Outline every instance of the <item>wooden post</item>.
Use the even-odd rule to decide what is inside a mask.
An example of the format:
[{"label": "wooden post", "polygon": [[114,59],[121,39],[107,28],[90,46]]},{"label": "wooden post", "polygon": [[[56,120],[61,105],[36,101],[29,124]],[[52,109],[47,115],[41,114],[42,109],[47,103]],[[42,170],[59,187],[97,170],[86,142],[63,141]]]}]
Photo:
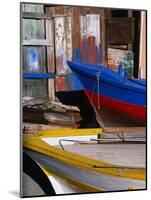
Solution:
[{"label": "wooden post", "polygon": [[146,11],[141,11],[141,24],[140,39],[140,46],[139,61],[139,68],[140,74],[139,72],[139,77],[147,79],[146,78],[146,63],[147,65],[146,60]]},{"label": "wooden post", "polygon": [[105,29],[105,11],[106,10],[102,9],[100,11],[100,31],[101,35],[100,39],[101,37],[102,51],[102,64],[105,65],[106,63],[106,52],[105,54],[106,50],[106,45],[104,44],[106,44],[105,40],[106,42]]},{"label": "wooden post", "polygon": [[[46,33],[46,40],[47,38],[50,42],[51,41],[52,46],[51,47],[47,47],[47,67],[48,73],[55,73],[55,68],[54,53],[55,49],[54,44],[54,30],[53,19],[49,20],[49,19],[45,21]],[[54,79],[48,79],[48,97],[49,101],[55,101],[55,83]],[[47,14],[50,14],[51,17],[52,14],[52,9],[46,9]]]},{"label": "wooden post", "polygon": [[[131,50],[132,52],[132,46],[133,48],[132,42],[128,44],[128,50]],[[132,10],[128,10],[128,17],[131,17],[132,19]],[[134,23],[132,23],[132,27],[133,25],[132,29],[133,33],[133,38],[134,36]]]}]

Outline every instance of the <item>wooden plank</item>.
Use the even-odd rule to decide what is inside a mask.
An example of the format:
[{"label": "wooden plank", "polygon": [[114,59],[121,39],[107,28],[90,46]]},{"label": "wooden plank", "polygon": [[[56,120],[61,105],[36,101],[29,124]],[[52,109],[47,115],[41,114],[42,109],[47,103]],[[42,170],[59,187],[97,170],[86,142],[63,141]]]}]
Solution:
[{"label": "wooden plank", "polygon": [[99,14],[88,14],[86,15],[81,15],[80,19],[81,29],[80,27],[81,39],[81,54],[82,60],[84,63],[95,64],[102,64],[102,48],[99,47],[101,46],[100,39],[100,18]]},{"label": "wooden plank", "polygon": [[66,45],[66,52],[67,58],[68,60],[72,60],[72,20],[70,16],[69,16],[65,17],[64,23],[65,25],[65,31]]},{"label": "wooden plank", "polygon": [[105,9],[100,9],[100,29],[101,37],[102,51],[102,64],[105,65],[106,63],[107,52],[106,49],[107,49],[106,46],[106,37],[105,30],[106,32],[105,27]]},{"label": "wooden plank", "polygon": [[53,18],[64,17],[71,17],[71,14],[61,14],[63,15],[59,14],[61,15],[57,14],[52,15]]},{"label": "wooden plank", "polygon": [[55,81],[55,88],[56,92],[64,91],[68,91],[68,85],[67,80],[67,76],[56,76]]},{"label": "wooden plank", "polygon": [[36,99],[43,98],[41,99],[46,99],[48,98],[47,85],[47,80],[45,79],[23,79],[23,96],[35,97]]},{"label": "wooden plank", "polygon": [[47,48],[47,69],[49,73],[54,73],[55,71],[54,56],[54,30],[53,21],[51,20],[47,20],[45,21],[46,31],[46,39],[49,40],[52,45],[51,48],[49,45]]},{"label": "wooden plank", "polygon": [[44,5],[40,4],[36,4],[32,3],[34,4],[28,3],[22,3],[22,11],[25,12],[29,12],[40,13],[44,13]]},{"label": "wooden plank", "polygon": [[103,140],[101,144],[99,144],[93,143],[93,145],[89,144],[64,145],[65,150],[75,153],[85,156],[89,157],[90,158],[93,154],[93,159],[99,160],[103,160],[104,161],[113,164],[111,165],[116,165],[122,168],[129,168],[136,169],[138,168],[145,169],[145,144],[141,144],[137,143],[132,145],[127,143],[128,144],[122,143],[107,143],[103,144]]},{"label": "wooden plank", "polygon": [[55,7],[54,12],[54,14],[60,15],[64,15],[64,12],[65,8],[64,10],[65,6],[55,6],[54,9]]},{"label": "wooden plank", "polygon": [[24,107],[23,110],[23,120],[24,122],[37,123],[47,124],[52,123],[59,123],[57,124],[68,126],[68,125],[75,126],[77,121],[78,122],[82,120],[81,119],[79,112],[77,115],[74,115],[74,112],[58,112],[49,110],[45,110],[31,107],[32,108],[26,107]]},{"label": "wooden plank", "polygon": [[[54,37],[54,21],[52,20],[47,20],[45,21],[46,33],[46,39],[50,40],[50,41],[52,45],[52,47],[47,47],[47,68],[48,72],[50,72],[54,73],[55,71],[55,62],[54,58],[55,54],[55,49],[54,42],[55,44]],[[50,80],[49,78],[48,83],[48,95],[49,101],[55,101],[55,86],[54,79]],[[48,9],[47,7],[46,11],[49,15],[52,14],[53,9]]]},{"label": "wooden plank", "polygon": [[94,135],[98,136],[97,135],[102,133],[102,129],[100,128],[88,128],[82,129],[78,128],[80,129],[64,130],[65,129],[61,130],[61,129],[57,131],[47,130],[43,130],[39,131],[39,135],[43,138],[44,137],[60,137],[75,136],[89,136]]},{"label": "wooden plank", "polygon": [[54,78],[55,76],[55,74],[53,73],[23,73],[23,78],[25,78],[29,79],[27,78],[32,79],[45,79]]},{"label": "wooden plank", "polygon": [[[132,10],[128,10],[128,17],[131,17],[132,19],[133,14]],[[132,52],[132,47],[133,47],[132,43],[129,43],[128,46],[128,50],[131,50]],[[134,23],[131,25],[133,26],[132,28],[133,38],[134,36]]]},{"label": "wooden plank", "polygon": [[50,40],[46,39],[33,39],[29,40],[23,40],[23,44],[21,45],[28,46],[52,46],[52,42],[51,44]]},{"label": "wooden plank", "polygon": [[55,101],[55,88],[54,79],[48,79],[48,95],[49,101]]},{"label": "wooden plank", "polygon": [[71,111],[80,112],[79,108],[76,106],[65,105],[60,102],[55,102],[51,101],[51,105],[57,106],[62,108],[66,110],[67,111]]},{"label": "wooden plank", "polygon": [[65,33],[64,18],[62,17],[58,18],[55,18],[55,26],[54,24],[55,28],[55,50],[56,56],[55,54],[56,58],[56,73],[59,74],[64,74],[65,72],[66,55],[66,46]]},{"label": "wooden plank", "polygon": [[68,124],[70,125],[75,123],[73,113],[68,113],[52,112],[45,112],[44,115],[44,117],[48,122],[53,123],[53,122],[63,124],[69,125]]},{"label": "wooden plank", "polygon": [[99,14],[99,12],[100,8],[92,7],[84,7],[84,11],[85,9],[84,13],[87,14]]},{"label": "wooden plank", "polygon": [[28,19],[22,19],[23,29],[23,39],[26,40],[33,40],[44,39],[45,37],[44,22],[44,20],[40,20]]},{"label": "wooden plank", "polygon": [[69,72],[71,72],[71,70],[67,64],[67,62],[66,64],[67,59],[71,59],[72,55],[71,31],[71,19],[67,17],[58,17],[60,18],[55,18],[55,38],[55,44],[56,62],[56,69],[57,75],[65,75]]},{"label": "wooden plank", "polygon": [[133,31],[133,27],[134,19],[132,18],[128,18],[122,17],[124,18],[118,17],[114,18],[110,18],[106,19],[106,25],[107,29],[106,33],[108,34],[108,40],[109,44],[125,44],[132,43],[134,39]]},{"label": "wooden plank", "polygon": [[27,12],[23,12],[22,15],[23,18],[28,19],[52,19],[52,17],[48,14],[41,13]]},{"label": "wooden plank", "polygon": [[[52,123],[48,125],[44,124],[27,123],[23,123],[22,128],[23,126],[23,133],[36,133],[40,131],[45,131],[49,130],[51,134],[52,129],[53,130],[57,130],[62,129],[60,130],[65,129],[70,129],[68,130],[76,128],[73,126],[61,125],[56,123]],[[52,135],[53,137],[53,134]]]},{"label": "wooden plank", "polygon": [[120,132],[127,133],[133,133],[138,134],[138,131],[140,134],[140,132],[145,134],[146,132],[146,127],[104,127],[103,130],[105,133],[122,133]]},{"label": "wooden plank", "polygon": [[50,7],[45,5],[45,12],[51,16],[55,13],[55,7]]},{"label": "wooden plank", "polygon": [[113,18],[115,17],[109,17],[111,18],[107,18],[106,20],[108,24],[115,24],[128,23],[133,23],[134,22],[134,18],[130,17],[117,17]]},{"label": "wooden plank", "polygon": [[146,78],[146,69],[147,65],[145,64],[147,64],[146,59],[146,45],[147,47],[146,40],[147,42],[146,38],[147,34],[146,36],[146,26],[147,16],[147,12],[145,11],[141,11],[141,24],[140,39],[140,46],[139,61],[139,77],[147,79]]},{"label": "wooden plank", "polygon": [[23,72],[30,73],[47,73],[46,66],[46,56],[45,47],[43,46],[24,46],[23,49]]},{"label": "wooden plank", "polygon": [[75,30],[73,31],[72,32],[72,41],[73,49],[80,49],[80,43],[81,45],[80,38],[80,30],[79,32],[80,28],[80,7],[73,7],[72,23],[72,30]]}]

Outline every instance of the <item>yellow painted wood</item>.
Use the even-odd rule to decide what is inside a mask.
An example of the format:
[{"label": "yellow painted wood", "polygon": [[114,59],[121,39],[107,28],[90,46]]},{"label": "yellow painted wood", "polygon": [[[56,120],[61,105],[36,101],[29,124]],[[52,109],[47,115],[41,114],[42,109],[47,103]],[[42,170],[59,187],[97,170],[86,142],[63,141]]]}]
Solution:
[{"label": "yellow painted wood", "polygon": [[42,169],[46,176],[52,176],[52,172],[51,174],[50,170],[48,170],[44,167],[41,165],[40,166],[41,170]]},{"label": "yellow painted wood", "polygon": [[[28,148],[33,150],[44,154],[60,160],[66,163],[76,166],[86,169],[87,169],[101,173],[115,176],[128,178],[140,180],[144,180],[146,179],[145,175],[146,177],[145,169],[140,168],[135,169],[131,169],[125,168],[123,169],[116,165],[111,164],[106,162],[100,161],[90,158],[73,153],[70,152],[66,150],[63,150],[53,146],[51,146],[44,142],[40,137],[25,135],[24,138],[24,147]],[[109,168],[94,168],[94,165],[107,167]],[[114,168],[117,166],[119,168]]]},{"label": "yellow painted wood", "polygon": [[93,128],[91,129],[68,129],[52,130],[42,130],[38,131],[38,135],[42,137],[53,137],[68,136],[79,136],[94,135],[100,134],[102,133],[102,129],[100,128]]},{"label": "yellow painted wood", "polygon": [[128,190],[139,190],[139,188],[133,187],[129,187]]}]

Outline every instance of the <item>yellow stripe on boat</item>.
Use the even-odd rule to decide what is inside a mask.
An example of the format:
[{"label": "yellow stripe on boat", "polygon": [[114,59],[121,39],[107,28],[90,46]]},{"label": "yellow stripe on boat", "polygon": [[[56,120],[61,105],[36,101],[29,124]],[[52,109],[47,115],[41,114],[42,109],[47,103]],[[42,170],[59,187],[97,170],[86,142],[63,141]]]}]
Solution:
[{"label": "yellow stripe on boat", "polygon": [[37,132],[38,135],[44,138],[45,137],[52,137],[67,136],[80,136],[93,135],[97,135],[103,133],[102,129],[100,128],[94,128],[90,129],[68,129],[52,130],[41,130]]},{"label": "yellow stripe on boat", "polygon": [[[75,153],[72,153],[66,150],[63,150],[59,148],[52,146],[49,145],[43,141],[42,142],[41,136],[28,135],[24,135],[23,139],[24,141],[24,147],[25,147],[38,152],[52,157],[62,161],[71,165],[77,166],[81,168],[87,169],[101,173],[115,176],[119,177],[123,177],[128,178],[139,180],[145,180],[146,178],[146,170],[143,168],[138,168],[130,169],[125,167],[124,169],[118,165],[114,165],[110,163],[105,162],[96,160],[94,159],[79,155]],[[99,168],[95,168],[94,166],[99,166]]]}]

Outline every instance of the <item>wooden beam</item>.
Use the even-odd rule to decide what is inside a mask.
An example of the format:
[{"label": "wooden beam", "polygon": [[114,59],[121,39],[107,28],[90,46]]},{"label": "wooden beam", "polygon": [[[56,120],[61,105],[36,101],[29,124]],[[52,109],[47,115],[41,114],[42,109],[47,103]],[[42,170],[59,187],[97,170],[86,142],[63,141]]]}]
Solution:
[{"label": "wooden beam", "polygon": [[140,46],[139,61],[139,77],[141,78],[145,78],[146,80],[146,66],[147,68],[146,63],[147,65],[146,58],[146,38],[147,40],[146,35],[146,27],[147,15],[146,11],[141,11],[141,23],[140,27],[141,25],[140,36]]},{"label": "wooden beam", "polygon": [[49,101],[55,101],[55,83],[54,79],[48,79],[48,95]]},{"label": "wooden beam", "polygon": [[64,17],[71,17],[71,14],[65,14],[61,15],[57,14],[55,14],[51,16],[53,17],[51,18]]},{"label": "wooden beam", "polygon": [[[55,135],[53,136],[53,134],[51,134],[51,132],[54,133],[53,130],[61,130],[59,129],[63,130],[62,129],[68,130],[67,129],[71,130],[69,129],[74,129],[75,131],[75,126],[64,125],[62,124],[56,123],[52,123],[48,125],[47,124],[43,124],[29,123],[25,122],[27,123],[23,123],[22,128],[23,126],[23,133],[27,134],[34,133],[36,134],[36,132],[39,136],[39,134],[43,134],[44,133],[40,131],[45,131],[47,134],[47,130],[48,130],[48,134],[49,133],[49,131],[51,136],[49,137],[56,137],[55,136]],[[44,137],[47,137],[49,136],[49,134],[47,136]]]},{"label": "wooden beam", "polygon": [[23,40],[23,45],[26,46],[52,46],[51,42],[49,41],[51,40],[43,39],[32,39],[30,40]]},{"label": "wooden beam", "polygon": [[81,44],[80,31],[80,16],[81,8],[79,7],[73,7],[73,11],[72,22],[72,31],[73,29],[72,34],[72,41],[73,49],[76,48],[80,49]]},{"label": "wooden beam", "polygon": [[117,133],[121,132],[126,133],[134,133],[138,134],[138,131],[140,134],[140,132],[145,134],[146,132],[146,127],[104,127],[103,130],[103,132],[108,133]]},{"label": "wooden beam", "polygon": [[53,20],[47,20],[45,21],[46,39],[50,41],[51,41],[52,45],[51,47],[49,46],[47,46],[47,69],[49,73],[54,73],[55,71],[54,56],[54,27]]},{"label": "wooden beam", "polygon": [[53,73],[23,73],[23,78],[32,79],[45,79],[54,78],[55,76],[55,74]]},{"label": "wooden beam", "polygon": [[23,18],[28,19],[36,19],[40,20],[45,19],[52,19],[51,15],[42,13],[37,13],[27,12],[23,12],[22,15]]},{"label": "wooden beam", "polygon": [[105,27],[105,9],[100,9],[100,29],[101,37],[102,51],[102,63],[103,65],[107,64],[106,61],[106,37],[105,30],[106,32]]}]

